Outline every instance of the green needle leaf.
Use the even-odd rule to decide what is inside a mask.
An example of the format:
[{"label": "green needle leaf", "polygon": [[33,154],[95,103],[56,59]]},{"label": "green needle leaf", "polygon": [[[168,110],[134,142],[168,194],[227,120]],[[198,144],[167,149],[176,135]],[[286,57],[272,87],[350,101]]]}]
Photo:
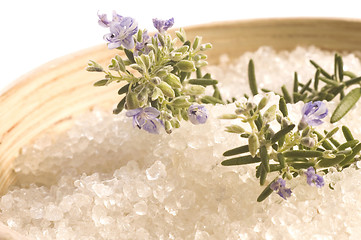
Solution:
[{"label": "green needle leaf", "polygon": [[291,131],[292,131],[292,130],[295,126],[295,124],[291,124],[277,132],[272,138],[272,140],[271,138],[272,143],[276,143],[280,138],[284,136]]},{"label": "green needle leaf", "polygon": [[330,74],[322,68],[315,62],[312,60],[310,60],[310,62],[315,68],[320,70],[320,73],[326,77],[327,78],[332,79],[332,78],[331,74]]},{"label": "green needle leaf", "polygon": [[347,156],[346,157],[343,161],[338,164],[343,167],[344,166],[350,163],[353,159],[361,150],[361,143],[358,144],[354,147],[352,149],[352,153]]},{"label": "green needle leaf", "polygon": [[257,95],[258,93],[256,78],[255,73],[255,69],[254,64],[252,58],[249,62],[248,67],[248,76],[249,84],[251,91],[253,95]]},{"label": "green needle leaf", "polygon": [[214,85],[218,83],[218,81],[213,79],[209,79],[200,78],[196,79],[191,79],[190,78],[189,83],[195,85],[200,85],[205,86]]},{"label": "green needle leaf", "polygon": [[343,82],[347,87],[352,85],[355,84],[360,83],[361,81],[361,77],[355,77],[351,79]]},{"label": "green needle leaf", "polygon": [[314,83],[314,88],[316,92],[318,90],[319,80],[320,70],[318,67],[317,70],[315,74]]},{"label": "green needle leaf", "polygon": [[249,151],[249,149],[248,145],[244,145],[233,149],[231,149],[223,153],[223,156],[231,156],[244,153]]},{"label": "green needle leaf", "polygon": [[347,141],[355,140],[354,139],[354,137],[353,137],[351,132],[349,128],[346,126],[342,126],[342,131],[344,136]]},{"label": "green needle leaf", "polygon": [[288,116],[288,112],[286,102],[284,98],[282,96],[279,101],[279,108],[282,113],[284,117],[287,117]]},{"label": "green needle leaf", "polygon": [[338,145],[338,150],[342,151],[343,150],[347,149],[348,148],[352,148],[360,141],[356,140],[351,140],[347,141],[348,142],[341,144],[339,147]]},{"label": "green needle leaf", "polygon": [[263,186],[265,182],[267,177],[267,173],[268,173],[264,166],[262,165],[264,164],[260,164],[259,166],[260,170],[260,185]]},{"label": "green needle leaf", "polygon": [[294,158],[311,157],[320,157],[324,154],[320,151],[308,150],[288,150],[283,153],[284,157],[289,158]]},{"label": "green needle leaf", "polygon": [[265,145],[264,145],[260,147],[260,156],[263,167],[264,165],[264,169],[266,172],[270,172],[269,155],[268,157],[267,149]]},{"label": "green needle leaf", "polygon": [[354,106],[361,96],[361,88],[356,88],[352,90],[351,90],[341,101],[336,108],[331,117],[330,123],[334,123],[338,121],[345,115],[346,115],[349,110]]},{"label": "green needle leaf", "polygon": [[272,181],[262,192],[258,197],[257,200],[257,202],[261,202],[267,198],[267,197],[271,195],[273,191],[270,187],[270,185],[275,181]]},{"label": "green needle leaf", "polygon": [[248,164],[256,163],[261,161],[261,159],[257,157],[253,158],[251,155],[248,155],[244,156],[228,159],[221,162],[222,165],[225,166],[243,165]]},{"label": "green needle leaf", "polygon": [[289,93],[285,85],[284,84],[281,88],[283,95],[284,100],[288,103],[291,103],[292,101],[291,95]]},{"label": "green needle leaf", "polygon": [[344,160],[346,156],[343,154],[339,154],[341,155],[336,155],[336,157],[334,158],[329,159],[327,158],[321,158],[321,160],[317,163],[317,167],[316,168],[318,167],[323,168],[327,168],[338,164],[343,160]]}]

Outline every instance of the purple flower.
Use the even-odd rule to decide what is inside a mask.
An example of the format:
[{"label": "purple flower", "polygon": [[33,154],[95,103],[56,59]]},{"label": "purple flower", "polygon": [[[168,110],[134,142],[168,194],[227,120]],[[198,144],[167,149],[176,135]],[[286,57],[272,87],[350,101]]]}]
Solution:
[{"label": "purple flower", "polygon": [[[137,33],[138,29],[137,23],[133,18],[127,17],[122,17],[118,15],[120,17],[113,18],[113,21],[108,24],[109,25],[110,33],[109,33],[103,36],[104,40],[108,41],[108,48],[111,49],[117,48],[123,45],[126,49],[131,49],[135,46],[134,45],[133,35]],[[105,21],[101,23],[107,24],[107,20],[102,20]]]},{"label": "purple flower", "polygon": [[120,22],[123,18],[122,16],[118,14],[114,11],[113,12],[113,17],[112,21],[109,21],[106,14],[99,14],[99,11],[98,14],[99,19],[98,21],[99,25],[103,26],[104,27],[110,27],[110,24],[113,22]]},{"label": "purple flower", "polygon": [[194,104],[189,107],[187,112],[188,114],[189,119],[191,122],[192,123],[196,125],[199,124],[204,124],[207,120],[208,116],[208,112],[205,106],[201,105]]},{"label": "purple flower", "polygon": [[156,29],[161,33],[163,33],[169,29],[169,28],[173,26],[174,22],[174,18],[171,18],[167,20],[160,20],[156,18],[153,19],[153,24]]},{"label": "purple flower", "polygon": [[271,182],[270,188],[274,191],[276,191],[278,195],[282,197],[282,198],[286,200],[286,199],[290,197],[292,192],[290,188],[286,188],[285,186],[286,182],[284,179],[280,178],[278,178],[276,182],[275,180],[272,184]]},{"label": "purple flower", "polygon": [[311,186],[315,186],[320,188],[324,186],[324,181],[323,177],[315,173],[315,169],[313,167],[309,167],[305,173],[307,177],[307,183]]},{"label": "purple flower", "polygon": [[328,113],[328,108],[327,110],[326,104],[321,101],[317,101],[313,102],[312,101],[305,104],[302,109],[302,118],[299,124],[299,129],[301,130],[307,126],[308,125],[313,126],[317,126],[323,123],[322,119],[326,117]]},{"label": "purple flower", "polygon": [[157,118],[160,114],[160,112],[156,109],[152,107],[145,107],[147,108],[142,108],[132,109],[127,111],[126,114],[127,117],[133,117],[133,127],[137,126],[140,129],[142,129],[150,133],[155,134],[159,134],[159,130],[160,126],[164,126],[163,125],[162,121],[158,118]]}]

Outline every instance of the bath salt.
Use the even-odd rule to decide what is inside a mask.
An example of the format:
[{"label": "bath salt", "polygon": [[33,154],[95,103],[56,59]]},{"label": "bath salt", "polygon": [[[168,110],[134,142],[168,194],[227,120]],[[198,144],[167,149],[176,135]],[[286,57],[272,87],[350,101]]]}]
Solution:
[{"label": "bath salt", "polygon": [[[235,107],[234,103],[226,105],[206,105],[209,112],[207,124],[195,125],[185,122],[171,134],[154,135],[132,127],[132,120],[123,113],[114,116],[109,110],[96,109],[75,120],[73,128],[57,136],[46,134],[35,141],[33,145],[25,146],[21,154],[15,161],[15,169],[19,181],[0,200],[0,222],[31,239],[206,239],[358,239],[361,235],[361,172],[356,165],[339,172],[333,168],[324,177],[326,187],[318,188],[307,185],[304,176],[294,178],[288,183],[292,189],[292,197],[285,201],[275,193],[259,204],[256,199],[263,190],[255,176],[255,165],[225,167],[219,164],[224,160],[223,151],[246,144],[246,140],[224,130],[232,121],[218,119],[220,115],[233,112]],[[311,47],[278,52],[268,47],[263,47],[255,52],[248,52],[233,61],[222,55],[219,65],[207,67],[207,71],[212,73],[213,78],[218,79],[224,99],[235,97],[241,101],[244,93],[250,94],[247,77],[247,65],[250,58],[254,60],[259,87],[277,91],[284,84],[291,90],[294,71],[298,72],[299,82],[305,82],[314,76],[314,68],[308,61],[312,58],[327,70],[332,71],[334,53]],[[360,117],[361,103],[357,104],[341,121],[330,125],[328,116],[319,131],[332,129],[336,126],[348,125],[357,139],[361,139]],[[355,54],[342,54],[345,67],[360,75],[361,63]],[[288,105],[289,116],[294,123],[300,121],[303,102]],[[280,97],[270,92],[268,106],[278,103]],[[331,113],[338,102],[328,102],[327,105]],[[259,101],[263,95],[253,96],[253,101]],[[341,132],[334,137],[341,139]]]}]

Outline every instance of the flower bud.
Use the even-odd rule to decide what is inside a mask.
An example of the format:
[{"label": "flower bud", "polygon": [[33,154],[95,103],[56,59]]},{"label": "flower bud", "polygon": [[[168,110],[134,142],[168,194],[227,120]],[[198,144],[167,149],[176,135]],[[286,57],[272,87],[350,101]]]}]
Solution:
[{"label": "flower bud", "polygon": [[208,43],[204,44],[202,44],[200,48],[201,51],[207,50],[212,48],[212,44]]},{"label": "flower bud", "polygon": [[302,137],[306,137],[310,132],[310,128],[308,125],[302,132]]},{"label": "flower bud", "polygon": [[194,49],[194,50],[198,48],[198,47],[201,43],[202,39],[202,37],[198,36],[196,36],[194,40],[192,48]]},{"label": "flower bud", "polygon": [[129,92],[126,96],[126,102],[127,108],[128,110],[133,109],[135,109],[139,107],[139,103],[138,101],[137,94],[133,92]]},{"label": "flower bud", "polygon": [[87,71],[92,72],[102,72],[104,71],[102,67],[102,66],[95,62],[90,60],[86,69]]},{"label": "flower bud", "polygon": [[221,119],[236,119],[239,117],[235,114],[224,114],[218,117]]},{"label": "flower bud", "polygon": [[111,63],[112,64],[108,65],[108,68],[109,70],[118,71],[120,70],[120,67],[118,61],[115,61],[117,60],[113,58],[112,60],[111,58]]},{"label": "flower bud", "polygon": [[150,80],[154,85],[159,85],[161,83],[161,79],[159,77],[155,77]]},{"label": "flower bud", "polygon": [[247,110],[249,111],[255,109],[255,108],[257,105],[255,103],[251,102],[247,102],[246,107]]},{"label": "flower bud", "polygon": [[268,97],[263,97],[259,103],[258,105],[258,109],[260,110],[264,108],[268,102]]},{"label": "flower bud", "polygon": [[273,105],[267,109],[263,116],[264,123],[265,122],[269,122],[273,121],[276,117],[276,112],[277,106],[275,105]]},{"label": "flower bud", "polygon": [[179,96],[181,97],[177,97],[173,99],[170,103],[172,106],[180,108],[186,108],[190,106],[192,104],[190,103],[189,103],[187,98],[184,96]]},{"label": "flower bud", "polygon": [[179,61],[176,65],[179,69],[180,71],[187,72],[192,72],[196,70],[195,66],[193,61],[186,60],[183,60]]},{"label": "flower bud", "polygon": [[162,91],[157,87],[156,86],[153,90],[151,98],[153,102],[154,101],[159,98],[164,98],[164,95]]},{"label": "flower bud", "polygon": [[170,122],[171,121],[165,121],[164,125],[165,129],[165,130],[168,134],[172,133],[172,126]]},{"label": "flower bud", "polygon": [[230,133],[235,133],[240,134],[245,132],[245,131],[241,126],[237,125],[230,125],[232,126],[227,126],[225,131],[229,132]]},{"label": "flower bud", "polygon": [[180,81],[179,77],[172,73],[169,73],[164,79],[164,81],[168,83],[171,87],[176,88],[181,88],[182,86],[181,82]]},{"label": "flower bud", "polygon": [[139,102],[142,102],[148,98],[148,89],[149,88],[145,87],[138,93],[137,98]]},{"label": "flower bud", "polygon": [[184,54],[180,52],[173,52],[175,51],[171,52],[169,56],[172,61],[179,61],[183,59],[184,58]]},{"label": "flower bud", "polygon": [[252,157],[255,157],[258,149],[259,147],[259,141],[257,135],[254,133],[252,133],[249,137],[248,139],[249,151]]},{"label": "flower bud", "polygon": [[173,98],[175,97],[175,93],[171,86],[165,82],[163,81],[156,87],[159,87],[165,96]]},{"label": "flower bud", "polygon": [[185,93],[189,95],[200,95],[204,93],[205,91],[205,87],[200,85],[192,85],[190,86],[185,89]]},{"label": "flower bud", "polygon": [[306,137],[302,138],[300,142],[303,146],[311,148],[315,146],[315,139],[309,137]]},{"label": "flower bud", "polygon": [[285,172],[285,177],[289,180],[291,180],[293,177],[291,173],[289,172]]},{"label": "flower bud", "polygon": [[247,111],[245,109],[241,108],[237,108],[235,111],[235,112],[237,115],[241,115],[245,113]]}]

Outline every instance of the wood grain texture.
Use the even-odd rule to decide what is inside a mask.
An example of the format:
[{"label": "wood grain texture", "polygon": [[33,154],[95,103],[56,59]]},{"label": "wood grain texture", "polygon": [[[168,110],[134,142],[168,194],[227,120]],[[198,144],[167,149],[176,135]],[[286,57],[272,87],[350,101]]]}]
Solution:
[{"label": "wood grain texture", "polygon": [[[100,87],[96,88],[91,85],[96,81],[104,76],[100,73],[89,73],[85,70],[88,60],[94,60],[106,66],[110,59],[119,51],[113,50],[108,50],[104,44],[63,57],[50,62],[21,77],[0,95],[0,192],[4,193],[16,179],[12,164],[14,159],[18,155],[21,148],[29,143],[43,132],[49,129],[56,129],[60,131],[67,128],[73,118],[77,115],[96,106],[106,107],[110,111],[119,98],[116,90],[120,85],[112,84],[107,87]],[[346,19],[288,18],[286,19],[269,19],[213,23],[185,28],[189,39],[193,40],[196,35],[203,36],[203,42],[211,42],[214,48],[207,52],[210,64],[218,63],[220,54],[228,54],[232,59],[247,51],[255,51],[261,46],[267,45],[279,50],[290,50],[299,45],[304,46],[313,45],[327,50],[346,51],[361,51],[361,24],[360,20]],[[4,227],[0,227],[0,235],[3,231]],[[20,237],[13,239],[24,239]]]}]

